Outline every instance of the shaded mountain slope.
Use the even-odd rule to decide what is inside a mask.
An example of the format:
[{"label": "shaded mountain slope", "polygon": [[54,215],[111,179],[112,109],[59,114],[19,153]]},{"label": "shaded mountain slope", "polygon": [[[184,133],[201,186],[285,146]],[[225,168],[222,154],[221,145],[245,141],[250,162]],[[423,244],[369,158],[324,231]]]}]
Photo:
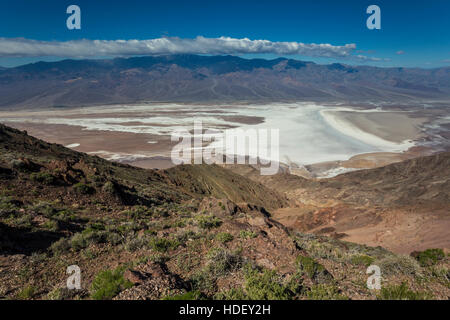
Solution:
[{"label": "shaded mountain slope", "polygon": [[409,205],[423,203],[429,203],[446,205],[450,203],[450,152],[443,152],[431,156],[421,157],[408,160],[373,169],[361,170],[345,173],[329,179],[307,179],[287,173],[281,173],[271,176],[261,176],[258,169],[250,166],[229,166],[228,168],[237,173],[276,189],[288,193],[294,190],[302,190],[304,197],[315,199],[319,202],[333,199],[349,203],[361,205],[367,204],[388,207]]},{"label": "shaded mountain slope", "polygon": [[265,187],[239,175],[235,175],[222,168],[215,166],[183,166],[162,171],[147,170],[121,164],[110,162],[100,158],[71,150],[60,145],[48,143],[30,136],[21,131],[0,125],[0,148],[3,152],[0,158],[6,171],[10,167],[30,173],[38,173],[43,176],[47,175],[54,180],[56,185],[68,187],[80,182],[95,185],[100,185],[109,182],[117,190],[123,190],[124,201],[133,201],[130,199],[126,200],[127,194],[136,194],[136,201],[155,202],[174,201],[179,202],[191,198],[200,198],[208,196],[224,197],[236,202],[246,202],[270,208],[277,208],[286,204],[286,198]]},{"label": "shaded mountain slope", "polygon": [[233,166],[231,170],[285,193],[291,203],[290,207],[280,209],[275,212],[274,217],[285,225],[301,231],[325,234],[355,242],[382,246],[398,252],[408,253],[412,251],[432,247],[450,248],[450,175],[450,152],[445,152],[434,155],[412,159],[378,168],[351,172],[328,179],[312,180],[284,173],[268,177],[259,176],[257,168]]}]

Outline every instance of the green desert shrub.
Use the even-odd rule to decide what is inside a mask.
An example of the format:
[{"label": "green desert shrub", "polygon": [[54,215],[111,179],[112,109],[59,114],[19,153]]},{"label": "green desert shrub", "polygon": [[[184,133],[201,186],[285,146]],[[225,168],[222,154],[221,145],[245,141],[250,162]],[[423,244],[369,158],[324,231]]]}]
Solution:
[{"label": "green desert shrub", "polygon": [[284,280],[277,274],[275,270],[269,270],[265,269],[261,271],[246,264],[244,279],[245,277],[245,282],[242,288],[234,288],[217,293],[213,298],[220,300],[285,300],[292,299],[301,291],[302,285],[301,278],[298,274],[291,277],[288,281]]},{"label": "green desert shrub", "polygon": [[34,204],[31,208],[33,210],[37,213],[42,215],[48,218],[53,218],[53,217],[58,211],[54,206],[53,204],[44,201],[40,201],[40,202]]},{"label": "green desert shrub", "polygon": [[149,256],[148,259],[150,261],[157,264],[163,264],[170,260],[170,257],[164,254],[157,253],[159,254],[154,254]]},{"label": "green desert shrub", "polygon": [[111,194],[115,194],[117,190],[116,191],[116,187],[114,183],[110,181],[107,181],[102,187],[102,191],[105,193]]},{"label": "green desert shrub", "polygon": [[414,253],[413,255],[422,267],[432,266],[436,264],[441,260],[445,258],[445,254],[443,250],[438,248],[434,248],[436,249],[428,249],[424,251]]},{"label": "green desert shrub", "polygon": [[153,210],[147,207],[138,205],[136,206],[135,206],[130,210],[125,211],[124,214],[133,219],[145,218],[149,217],[153,215]]},{"label": "green desert shrub", "polygon": [[77,233],[70,238],[71,247],[76,251],[86,248],[93,244],[105,243],[109,243],[113,245],[116,245],[122,242],[122,237],[118,234],[113,232],[101,230],[97,230],[89,227],[82,232]]},{"label": "green desert shrub", "polygon": [[248,299],[243,289],[244,288],[230,288],[232,289],[220,291],[214,295],[214,300],[244,300]]},{"label": "green desert shrub", "polygon": [[111,299],[122,291],[128,288],[132,287],[133,284],[129,281],[125,280],[123,276],[125,269],[121,267],[111,270],[105,270],[99,273],[94,279],[91,288],[91,298],[95,300],[107,300]]},{"label": "green desert shrub", "polygon": [[204,292],[210,293],[215,291],[216,289],[216,278],[214,278],[212,274],[205,268],[206,269],[200,269],[193,273],[190,278],[190,282],[194,290],[198,290]]},{"label": "green desert shrub", "polygon": [[242,259],[240,256],[222,248],[213,248],[207,255],[208,261],[207,268],[206,266],[208,272],[215,277],[226,275],[229,272],[241,268],[242,264]]},{"label": "green desert shrub", "polygon": [[190,291],[183,294],[181,294],[169,296],[164,297],[163,300],[197,300],[201,299],[201,295],[200,291],[196,290],[192,291]]},{"label": "green desert shrub", "polygon": [[59,230],[60,229],[60,225],[58,221],[52,220],[48,220],[41,226],[45,229],[55,232]]},{"label": "green desert shrub", "polygon": [[148,237],[142,236],[144,237],[134,237],[127,239],[127,241],[125,243],[125,249],[131,252],[133,252],[141,249],[145,249],[148,245],[149,241],[147,238]]},{"label": "green desert shrub", "polygon": [[376,299],[383,300],[421,300],[430,299],[431,297],[430,295],[424,292],[416,291],[411,290],[408,286],[406,282],[401,283],[403,284],[397,285],[393,285],[382,287],[380,292]]},{"label": "green desert shrub", "polygon": [[71,244],[69,240],[65,238],[62,238],[57,241],[51,244],[50,248],[51,252],[55,255],[58,255],[63,254],[69,251],[71,247]]},{"label": "green desert shrub", "polygon": [[160,252],[166,252],[169,250],[174,250],[180,245],[179,241],[175,239],[165,238],[153,237],[149,242],[149,246],[154,250]]},{"label": "green desert shrub", "polygon": [[20,214],[14,215],[10,215],[8,219],[5,221],[10,225],[20,228],[31,229],[33,226],[33,219],[32,215],[24,213]]},{"label": "green desert shrub", "polygon": [[367,255],[355,255],[351,256],[350,260],[352,264],[357,265],[369,266],[373,263],[375,259],[374,258]]},{"label": "green desert shrub", "polygon": [[26,286],[17,294],[17,298],[21,300],[27,300],[31,299],[35,296],[36,292],[36,288],[33,286]]},{"label": "green desert shrub", "polygon": [[231,241],[235,238],[229,233],[225,232],[221,232],[216,234],[215,239],[222,243],[226,243]]},{"label": "green desert shrub", "polygon": [[213,215],[201,215],[196,217],[196,221],[199,227],[203,228],[204,229],[210,229],[219,227],[222,223],[222,222],[220,219]]},{"label": "green desert shrub", "polygon": [[0,197],[0,217],[5,217],[16,213],[18,209],[19,211],[18,201],[10,197]]},{"label": "green desert shrub", "polygon": [[308,277],[315,281],[320,283],[330,281],[333,279],[330,273],[326,270],[324,266],[317,262],[313,259],[309,257],[299,255],[296,260],[300,271],[308,275]]},{"label": "green desert shrub", "polygon": [[338,289],[333,285],[319,284],[310,288],[310,289],[306,294],[307,298],[311,300],[348,300],[348,297],[345,296],[340,293]]},{"label": "green desert shrub", "polygon": [[80,217],[77,216],[72,210],[68,209],[64,209],[60,211],[59,211],[57,215],[56,214],[56,219],[58,219],[61,221],[65,222],[84,221],[84,219]]},{"label": "green desert shrub", "polygon": [[445,285],[449,288],[450,288],[450,270],[447,266],[441,265],[437,265],[435,266],[431,266],[430,268],[430,272],[432,276]]},{"label": "green desert shrub", "polygon": [[379,266],[382,274],[388,275],[392,275],[401,274],[418,276],[421,275],[421,269],[419,263],[413,258],[407,255],[392,255],[384,258],[380,260],[374,262],[374,264]]},{"label": "green desert shrub", "polygon": [[255,269],[248,268],[246,271],[245,280],[245,294],[248,299],[253,300],[286,300],[292,298],[293,294],[286,285],[283,284],[282,280],[274,270],[265,270],[261,272]]},{"label": "green desert shrub", "polygon": [[188,231],[182,231],[176,234],[176,239],[181,243],[185,243],[190,240],[195,240],[201,237],[202,235],[191,230],[186,230]]},{"label": "green desert shrub", "polygon": [[256,238],[257,236],[258,235],[254,232],[250,230],[241,230],[239,234],[239,237],[243,239],[247,239]]},{"label": "green desert shrub", "polygon": [[56,179],[54,176],[47,172],[37,172],[31,174],[30,177],[31,180],[34,181],[41,183],[45,185],[53,185],[56,183]]},{"label": "green desert shrub", "polygon": [[73,184],[73,188],[77,193],[85,195],[89,195],[95,193],[95,189],[91,186],[87,184],[81,183],[81,182],[74,185]]}]

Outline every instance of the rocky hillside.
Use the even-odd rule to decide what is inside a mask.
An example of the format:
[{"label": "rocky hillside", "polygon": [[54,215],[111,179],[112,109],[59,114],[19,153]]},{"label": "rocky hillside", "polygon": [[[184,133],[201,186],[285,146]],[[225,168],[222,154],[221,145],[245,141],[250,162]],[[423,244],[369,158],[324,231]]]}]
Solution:
[{"label": "rocky hillside", "polygon": [[[302,233],[279,222],[276,217],[279,210],[286,210],[295,202],[291,193],[281,193],[241,175],[216,166],[183,166],[167,170],[146,170],[110,162],[36,139],[18,130],[0,125],[0,299],[314,299],[449,299],[449,258],[439,249],[417,252],[412,256],[398,255],[380,247],[370,247],[320,235]],[[373,263],[380,265],[383,275],[383,290],[369,290],[366,286],[366,267]],[[79,265],[82,275],[82,290],[68,290],[66,268],[70,265]],[[293,186],[296,178],[290,177]]]},{"label": "rocky hillside", "polygon": [[278,101],[321,100],[367,101],[373,99],[395,101],[425,99],[442,99],[450,97],[450,68],[425,69],[391,68],[383,68],[364,66],[353,66],[340,64],[320,65],[314,63],[281,58],[272,60],[258,59],[245,59],[233,56],[170,55],[166,56],[135,57],[126,59],[120,58],[109,60],[67,60],[56,62],[41,62],[0,70],[0,108],[33,108],[59,106],[80,106],[115,103],[129,103],[145,101],[182,102],[195,102]]},{"label": "rocky hillside", "polygon": [[378,168],[351,172],[329,179],[310,180],[287,173],[266,177],[259,175],[257,168],[234,166],[229,168],[235,172],[285,193],[292,204],[288,207],[277,210],[274,216],[285,225],[304,232],[314,232],[320,234],[325,234],[347,240],[376,246],[380,245],[396,252],[407,253],[432,247],[450,248],[450,237],[448,232],[450,225],[450,152],[444,152],[431,156],[412,159]]}]

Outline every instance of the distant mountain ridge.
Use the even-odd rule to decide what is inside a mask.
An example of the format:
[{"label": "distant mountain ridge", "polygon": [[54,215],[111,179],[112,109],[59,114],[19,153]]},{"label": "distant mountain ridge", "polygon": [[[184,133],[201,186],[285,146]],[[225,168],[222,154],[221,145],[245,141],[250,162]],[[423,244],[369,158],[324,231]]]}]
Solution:
[{"label": "distant mountain ridge", "polygon": [[119,58],[108,60],[65,60],[57,62],[39,62],[12,68],[0,69],[0,108],[67,106],[73,106],[150,101],[185,102],[289,101],[318,99],[323,100],[361,100],[378,99],[395,101],[417,99],[445,99],[450,97],[450,68],[425,69],[411,68],[384,68],[365,66],[351,66],[338,63],[327,65],[319,65],[315,63],[282,58],[270,60],[260,59],[246,59],[230,56],[168,55],[125,58]]}]

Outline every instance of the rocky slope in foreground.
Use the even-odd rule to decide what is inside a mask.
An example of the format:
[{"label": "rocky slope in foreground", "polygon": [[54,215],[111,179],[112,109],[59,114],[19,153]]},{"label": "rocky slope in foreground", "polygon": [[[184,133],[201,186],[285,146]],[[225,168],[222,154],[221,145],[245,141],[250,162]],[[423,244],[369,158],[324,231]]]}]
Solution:
[{"label": "rocky slope in foreground", "polygon": [[[441,250],[430,250],[410,256],[397,255],[382,248],[355,244],[320,235],[308,234],[289,229],[274,219],[274,212],[288,207],[292,201],[291,194],[277,191],[226,169],[215,166],[183,166],[167,170],[146,170],[110,162],[36,139],[18,130],[0,125],[0,298],[37,299],[160,299],[164,298],[257,299],[448,299],[450,295],[449,283],[448,258]],[[383,289],[378,292],[366,288],[366,267],[373,262],[381,267],[383,278]],[[68,265],[78,265],[82,273],[82,290],[65,290]],[[321,190],[320,183],[300,181],[309,187]],[[295,177],[289,177],[289,185],[295,186],[298,182]]]}]

